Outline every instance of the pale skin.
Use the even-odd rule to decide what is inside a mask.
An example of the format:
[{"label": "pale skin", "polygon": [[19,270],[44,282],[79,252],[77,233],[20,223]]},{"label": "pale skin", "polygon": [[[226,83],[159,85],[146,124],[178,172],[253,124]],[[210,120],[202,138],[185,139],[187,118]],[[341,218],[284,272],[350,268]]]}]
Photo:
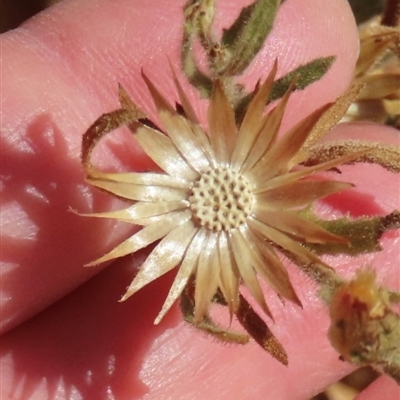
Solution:
[{"label": "pale skin", "polygon": [[[289,304],[282,304],[268,287],[264,290],[275,320],[268,323],[289,354],[289,367],[284,367],[253,343],[246,346],[223,345],[184,323],[176,306],[157,327],[152,323],[161,307],[173,278],[173,273],[149,285],[124,303],[118,302],[147,252],[120,260],[96,277],[103,267],[83,268],[84,264],[103,254],[129,233],[130,227],[79,217],[69,212],[69,207],[86,212],[122,207],[121,203],[86,186],[79,158],[81,135],[99,115],[117,108],[117,83],[121,81],[135,101],[153,118],[155,113],[139,72],[142,67],[163,93],[175,100],[168,61],[178,66],[182,3],[171,0],[162,2],[133,0],[70,0],[48,10],[21,27],[2,36],[2,78],[1,167],[2,171],[1,218],[2,232],[1,323],[3,335],[0,355],[1,399],[136,399],[269,398],[279,400],[309,398],[351,371],[353,367],[340,361],[326,338],[329,323],[325,307],[315,294],[316,286],[292,264],[288,270],[304,308]],[[292,97],[283,126],[284,130],[316,108],[343,93],[350,81],[358,51],[357,32],[346,1],[318,2],[311,0],[287,0],[280,12],[268,44],[241,80],[251,86],[269,70],[277,57],[280,75],[316,57],[336,55],[338,60],[323,80]],[[358,185],[350,194],[337,195],[320,204],[318,208],[327,219],[349,211],[352,216],[385,214],[400,206],[398,177],[377,166],[344,167],[340,178]],[[329,262],[341,273],[348,276],[358,267],[370,263],[377,269],[380,281],[398,290],[398,233],[391,232],[382,238],[382,252],[353,259],[346,257],[330,258]],[[96,157],[103,169],[124,170],[153,168],[126,132],[121,132]],[[399,144],[398,133],[391,129],[370,124],[358,125],[341,125],[329,134],[331,138],[361,138]],[[364,400],[375,399],[377,393],[385,393],[385,399],[394,400],[400,393],[397,385],[390,378],[380,378],[358,398]],[[246,1],[227,2],[220,0],[218,23],[227,26]],[[205,103],[192,96],[196,109],[204,120]],[[228,324],[227,310],[221,309],[216,314],[224,324]],[[67,294],[86,281],[76,292]]]}]

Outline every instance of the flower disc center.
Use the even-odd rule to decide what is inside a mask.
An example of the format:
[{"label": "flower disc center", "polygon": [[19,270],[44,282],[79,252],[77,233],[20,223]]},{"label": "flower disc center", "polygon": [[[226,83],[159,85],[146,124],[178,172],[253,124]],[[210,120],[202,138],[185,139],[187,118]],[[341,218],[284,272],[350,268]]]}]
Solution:
[{"label": "flower disc center", "polygon": [[195,218],[199,221],[200,225],[204,226],[214,231],[229,230],[237,227],[244,223],[251,212],[254,200],[249,182],[240,174],[227,168],[219,167],[215,169],[209,169],[201,175],[200,179],[195,182],[192,189],[192,194],[189,199],[191,208]]}]

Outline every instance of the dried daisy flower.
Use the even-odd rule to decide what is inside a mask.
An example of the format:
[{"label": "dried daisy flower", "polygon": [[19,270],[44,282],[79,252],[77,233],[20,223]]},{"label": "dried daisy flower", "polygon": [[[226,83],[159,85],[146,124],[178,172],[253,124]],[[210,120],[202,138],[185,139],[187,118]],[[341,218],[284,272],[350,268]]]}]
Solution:
[{"label": "dried daisy flower", "polygon": [[[203,129],[174,72],[173,76],[179,99],[175,109],[163,96],[146,75],[142,74],[158,113],[161,129],[151,122],[120,85],[119,92],[120,108],[97,119],[84,135],[82,142],[82,162],[87,174],[87,181],[96,187],[133,203],[129,208],[112,212],[83,214],[91,217],[110,218],[135,224],[143,228],[106,254],[87,265],[94,265],[133,253],[155,242],[154,247],[123,296],[122,302],[151,282],[178,266],[178,270],[162,309],[154,321],[157,325],[177,300],[181,298],[181,310],[186,321],[224,341],[246,344],[250,337],[217,326],[208,315],[210,304],[215,302],[228,307],[232,319],[234,314],[250,336],[274,357],[284,364],[289,363],[285,350],[240,291],[244,284],[255,301],[267,316],[272,317],[259,282],[260,277],[282,298],[301,305],[278,252],[289,258],[331,295],[343,280],[316,254],[357,254],[379,250],[379,239],[386,230],[400,228],[399,213],[395,211],[384,217],[368,217],[351,220],[346,216],[333,221],[323,221],[311,212],[313,202],[331,194],[350,188],[352,184],[314,177],[315,172],[331,170],[344,163],[363,162],[378,164],[393,172],[400,172],[400,151],[398,147],[360,141],[320,142],[321,138],[342,118],[355,98],[365,89],[365,82],[356,81],[349,90],[334,103],[321,107],[298,123],[283,136],[278,134],[287,103],[293,90],[301,90],[323,77],[334,61],[334,56],[312,60],[276,80],[277,61],[263,84],[259,82],[250,93],[236,81],[255,57],[271,31],[281,0],[258,0],[243,9],[234,23],[223,31],[220,42],[212,27],[215,10],[214,0],[200,0],[186,3],[181,51],[182,71],[202,97],[209,99],[207,129]],[[145,153],[158,165],[161,171],[145,173],[109,173],[98,170],[90,162],[92,150],[101,138],[122,125],[127,125]],[[208,69],[198,62],[194,45],[196,40],[204,50]],[[263,112],[267,104],[280,99],[268,113]]]},{"label": "dried daisy flower", "polygon": [[363,269],[358,271],[354,279],[350,281],[345,281],[338,285],[329,302],[329,309],[332,322],[329,332],[329,337],[334,348],[340,353],[342,358],[358,366],[370,365],[379,371],[389,374],[400,384],[400,316],[395,311],[391,304],[399,300],[399,293],[391,293],[385,288],[377,284],[375,272],[371,269]]},{"label": "dried daisy flower", "polygon": [[[88,264],[94,265],[132,253],[160,240],[141,267],[122,300],[126,300],[143,287],[179,265],[179,269],[165,302],[154,323],[158,324],[184,290],[191,278],[195,276],[194,311],[194,322],[199,323],[204,317],[215,294],[220,290],[232,315],[237,312],[239,305],[239,287],[242,281],[264,312],[271,316],[258,280],[258,275],[269,284],[279,295],[295,303],[300,303],[286,271],[275,251],[277,247],[294,254],[304,260],[328,268],[314,253],[303,247],[301,243],[347,243],[347,239],[342,238],[299,216],[297,211],[328,195],[352,187],[349,183],[310,179],[318,171],[324,171],[355,158],[358,154],[349,155],[309,167],[302,167],[294,160],[302,148],[314,126],[331,105],[323,106],[301,121],[281,138],[276,137],[292,89],[287,92],[281,101],[267,115],[263,113],[277,71],[277,63],[252,100],[239,127],[235,125],[235,113],[219,80],[214,81],[208,112],[208,133],[204,132],[176,77],[175,81],[183,112],[179,113],[172,107],[143,73],[165,133],[148,125],[144,119],[128,121],[134,136],[148,155],[165,173],[134,173],[114,174],[101,172],[88,165],[88,183],[135,203],[127,209],[90,216],[112,218],[143,226],[143,228],[107,254]],[[85,159],[98,137],[93,125],[84,138],[83,153]],[[133,114],[137,117],[144,116],[137,108]],[[122,91],[123,103],[127,104],[126,93]],[[135,109],[132,102],[129,109]]]}]

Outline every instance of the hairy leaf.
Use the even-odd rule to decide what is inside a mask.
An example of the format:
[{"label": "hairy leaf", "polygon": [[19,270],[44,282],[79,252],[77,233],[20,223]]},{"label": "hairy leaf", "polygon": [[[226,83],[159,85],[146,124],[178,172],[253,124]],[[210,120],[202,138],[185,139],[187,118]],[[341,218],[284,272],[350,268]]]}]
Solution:
[{"label": "hairy leaf", "polygon": [[380,251],[381,249],[379,241],[384,232],[394,229],[400,229],[400,212],[396,210],[386,216],[366,217],[351,219],[347,216],[339,219],[328,221],[320,220],[314,215],[311,216],[308,210],[308,215],[321,226],[330,232],[348,239],[350,244],[325,243],[321,244],[307,244],[307,246],[318,254],[348,254],[354,256],[370,252]]},{"label": "hairy leaf", "polygon": [[281,2],[280,0],[258,0],[242,10],[239,16],[230,28],[223,31],[222,44],[231,55],[227,64],[219,72],[224,76],[230,76],[237,75],[243,72],[247,67],[261,48],[266,38],[272,29],[277,11]]},{"label": "hairy leaf", "polygon": [[336,58],[335,56],[329,56],[315,59],[308,63],[300,66],[275,82],[270,94],[270,101],[273,101],[282,97],[289,87],[294,78],[298,75],[298,79],[296,83],[296,90],[302,90],[312,83],[321,79],[331,67]]}]

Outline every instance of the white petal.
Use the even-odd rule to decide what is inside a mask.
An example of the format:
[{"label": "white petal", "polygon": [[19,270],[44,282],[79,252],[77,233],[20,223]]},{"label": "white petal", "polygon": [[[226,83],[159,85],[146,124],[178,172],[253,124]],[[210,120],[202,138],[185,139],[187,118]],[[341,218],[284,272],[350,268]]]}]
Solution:
[{"label": "white petal", "polygon": [[231,162],[232,167],[236,170],[239,170],[246,159],[260,132],[264,121],[262,117],[264,109],[265,109],[277,70],[277,61],[275,61],[274,65],[267,78],[256,93],[249,105],[239,130],[236,144],[232,155]]},{"label": "white petal", "polygon": [[239,305],[238,300],[240,278],[240,274],[238,270],[231,250],[229,247],[229,242],[227,234],[225,231],[221,231],[219,235],[218,242],[219,259],[221,272],[220,279],[220,288],[224,296],[229,308],[231,318],[236,311]]},{"label": "white petal", "polygon": [[271,211],[267,207],[263,207],[263,203],[258,203],[253,211],[253,215],[260,221],[274,228],[287,233],[292,236],[294,236],[304,242],[315,243],[325,243],[329,242],[334,243],[349,243],[348,239],[336,235],[329,232],[316,223],[302,218],[295,214],[296,213],[281,210],[277,211],[275,210]]},{"label": "white petal", "polygon": [[[175,150],[179,150],[183,161],[188,161],[192,168],[199,172],[205,167],[209,165],[207,159],[202,152],[202,148],[196,140],[197,139],[190,127],[188,120],[179,115],[173,108],[162,94],[158,90],[142,70],[142,75],[151,94],[163,125],[168,135],[176,147]],[[170,170],[174,166],[170,166],[166,160],[158,159],[154,159],[155,153],[152,155],[146,151],[153,159],[157,164],[167,172],[174,176],[181,176],[177,173],[171,173],[166,168]],[[197,119],[185,96],[183,105],[189,113],[191,117]],[[195,178],[187,172],[187,176],[190,180]],[[180,87],[175,75],[175,82],[178,87],[178,92]],[[165,166],[160,166],[162,162]]]},{"label": "white petal", "polygon": [[216,158],[219,163],[228,165],[237,137],[237,131],[235,123],[235,116],[233,108],[226,95],[222,84],[219,80],[215,80],[213,86],[208,113],[208,122],[210,133],[210,142]]},{"label": "white petal", "polygon": [[197,138],[197,140],[202,149],[204,154],[212,167],[216,168],[218,164],[216,160],[215,155],[211,147],[209,137],[203,130],[200,125],[193,124],[192,123],[191,128],[194,134]]},{"label": "white petal", "polygon": [[191,129],[191,128],[187,120],[178,114],[172,115],[165,111],[161,111],[159,114],[164,127],[169,136],[182,156],[196,171],[200,173],[210,165],[206,156],[203,152],[201,145]]},{"label": "white petal", "polygon": [[266,153],[274,142],[275,143],[285,111],[287,103],[295,86],[295,81],[292,82],[282,99],[279,102],[263,119],[263,125],[256,142],[251,149],[241,171],[244,173],[251,170]]},{"label": "white petal", "polygon": [[268,179],[288,170],[290,167],[290,160],[296,155],[303,145],[310,133],[312,128],[329,107],[331,107],[331,103],[321,107],[305,118],[298,123],[284,135],[281,139],[274,143],[268,151],[251,171],[255,176],[259,176],[263,179]]},{"label": "white petal", "polygon": [[165,201],[182,201],[188,197],[188,191],[179,189],[171,188],[163,186],[139,185],[110,181],[105,181],[93,180],[87,177],[86,181],[92,185],[125,199],[139,201],[157,201],[161,199]]},{"label": "white petal", "polygon": [[259,238],[261,235],[248,229],[249,230],[244,231],[246,241],[251,248],[251,254],[254,267],[259,275],[281,296],[301,306],[301,304],[290,281],[288,274],[282,263],[276,254],[271,245],[264,240],[264,237]]},{"label": "white petal", "polygon": [[317,200],[337,192],[353,187],[354,185],[350,183],[328,180],[304,179],[290,183],[286,185],[260,193],[256,197],[256,203],[264,203],[269,210],[290,209],[308,206],[313,202]]},{"label": "white petal", "polygon": [[142,77],[146,84],[149,90],[152,97],[158,113],[161,110],[167,110],[171,113],[175,113],[176,112],[169,102],[166,99],[147,76],[142,69],[141,73]]},{"label": "white petal", "polygon": [[207,241],[201,252],[199,257],[195,284],[196,282],[195,291],[195,322],[200,322],[207,311],[210,303],[217,290],[220,273],[220,267],[218,257],[218,252],[216,247],[217,243],[216,239],[217,235],[209,229]]},{"label": "white petal", "polygon": [[213,167],[217,166],[213,163],[214,159],[214,155],[211,149],[210,143],[208,137],[200,126],[198,119],[194,110],[191,105],[189,100],[186,95],[177,77],[174,69],[171,64],[171,68],[173,75],[174,81],[177,88],[178,93],[181,105],[182,105],[186,118],[190,121],[190,125],[192,130],[198,141],[198,143],[207,158]]},{"label": "white petal", "polygon": [[191,186],[191,182],[186,181],[182,179],[165,174],[161,173],[149,173],[151,172],[141,173],[130,172],[124,173],[111,173],[103,172],[93,168],[88,171],[89,178],[93,180],[118,182],[139,185],[164,186],[172,188],[181,189],[189,189]]},{"label": "white petal", "polygon": [[190,219],[168,233],[153,250],[140,268],[138,273],[120,301],[124,301],[146,285],[169,271],[178,265],[184,256],[185,252],[197,230]]},{"label": "white petal", "polygon": [[186,95],[177,77],[177,75],[174,68],[171,63],[172,62],[169,62],[171,70],[173,75],[173,79],[178,92],[179,100],[180,98],[180,103],[184,111],[185,115],[185,117],[189,119],[192,123],[197,124],[199,124],[199,122],[195,112],[191,105],[189,100]]},{"label": "white petal", "polygon": [[96,265],[106,261],[114,259],[137,251],[145,247],[166,235],[177,226],[184,223],[191,218],[191,211],[180,211],[167,214],[161,220],[142,229],[116,247],[108,253],[96,260],[86,265],[89,266]]},{"label": "white petal", "polygon": [[195,272],[199,256],[204,247],[206,235],[204,229],[200,229],[196,234],[189,246],[183,259],[180,267],[169,292],[166,300],[163,305],[162,309],[158,315],[154,323],[157,324],[161,321],[181,294],[186,286],[189,279]]},{"label": "white petal", "polygon": [[267,238],[279,246],[288,251],[312,263],[316,263],[329,269],[332,269],[325,263],[316,255],[285,234],[280,232],[273,228],[268,226],[263,223],[252,217],[248,217],[248,223],[251,228],[260,232]]},{"label": "white petal", "polygon": [[263,183],[259,182],[255,190],[255,193],[260,193],[272,189],[284,186],[292,183],[300,179],[313,175],[315,172],[327,170],[355,159],[366,152],[360,151],[335,159],[313,166],[303,168],[303,169],[292,172],[267,180]]},{"label": "white petal", "polygon": [[170,138],[158,131],[145,126],[143,126],[136,131],[134,135],[146,153],[159,167],[172,176],[184,179],[188,181],[193,181],[199,176],[182,157]]},{"label": "white petal", "polygon": [[187,208],[189,204],[185,201],[176,201],[166,202],[162,201],[162,202],[153,203],[143,202],[139,202],[125,209],[115,211],[100,213],[93,213],[79,214],[79,215],[88,217],[105,218],[109,218],[136,224],[138,222],[140,225],[143,219],[161,215],[165,213]]},{"label": "white petal", "polygon": [[232,247],[237,266],[246,286],[254,298],[266,314],[272,318],[271,313],[265,301],[264,295],[262,291],[256,276],[256,273],[252,265],[252,260],[249,247],[244,238],[240,228],[231,230],[231,239]]}]

